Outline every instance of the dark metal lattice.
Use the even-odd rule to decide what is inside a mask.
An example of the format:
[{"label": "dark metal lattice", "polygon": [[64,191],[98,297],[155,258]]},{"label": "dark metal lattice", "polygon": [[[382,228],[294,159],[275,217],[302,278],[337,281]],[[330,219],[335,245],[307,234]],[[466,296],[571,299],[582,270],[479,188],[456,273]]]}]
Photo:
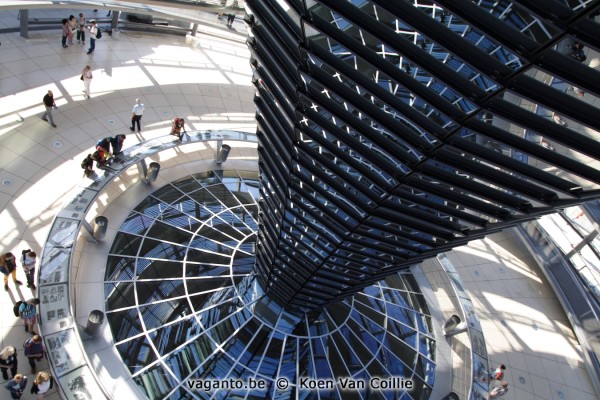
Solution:
[{"label": "dark metal lattice", "polygon": [[[594,100],[600,93],[600,73],[589,65],[600,46],[600,28],[595,19],[600,5],[598,1],[520,1],[441,0],[437,1],[361,0],[347,1],[331,0],[247,0],[247,5],[256,98],[262,190],[262,198],[256,271],[267,294],[289,310],[305,312],[339,300],[407,266],[491,233],[570,205],[600,198],[599,143],[600,122]],[[587,60],[577,59],[569,46],[576,42],[583,43]],[[574,87],[585,92],[585,98],[577,96]]]}]

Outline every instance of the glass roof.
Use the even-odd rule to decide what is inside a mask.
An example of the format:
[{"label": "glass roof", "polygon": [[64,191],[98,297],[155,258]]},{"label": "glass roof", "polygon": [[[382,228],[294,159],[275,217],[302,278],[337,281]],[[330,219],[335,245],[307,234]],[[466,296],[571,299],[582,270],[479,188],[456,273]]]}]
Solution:
[{"label": "glass roof", "polygon": [[[368,382],[375,377],[401,376],[414,381],[415,389],[408,393],[376,389],[379,398],[426,399],[433,384],[435,342],[432,335],[431,320],[424,300],[411,274],[394,275],[341,302],[330,305],[316,314],[299,317],[287,313],[264,295],[252,272],[255,256],[258,204],[258,174],[245,171],[212,171],[186,177],[158,189],[134,208],[119,228],[108,257],[105,279],[106,312],[116,347],[134,379],[151,399],[234,398],[306,398],[339,399],[344,395],[338,379],[348,377],[354,381]],[[311,390],[300,387],[302,377],[334,382],[334,386],[325,390]],[[210,383],[228,381],[241,384],[228,390],[211,389]],[[372,389],[356,390],[357,398],[371,398]],[[249,382],[262,382],[259,388],[248,388]],[[282,380],[288,383],[286,388],[280,387]]]}]

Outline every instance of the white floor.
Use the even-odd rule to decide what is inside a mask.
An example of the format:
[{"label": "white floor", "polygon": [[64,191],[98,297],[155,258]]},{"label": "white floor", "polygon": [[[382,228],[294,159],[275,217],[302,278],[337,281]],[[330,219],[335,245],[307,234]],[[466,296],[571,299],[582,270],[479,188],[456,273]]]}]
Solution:
[{"label": "white floor", "polygon": [[509,391],[501,400],[589,400],[598,399],[583,363],[582,353],[565,313],[540,269],[518,237],[513,228],[458,248],[448,254],[470,294],[484,332],[490,363],[494,367],[501,363],[506,364],[505,380],[509,382]]}]

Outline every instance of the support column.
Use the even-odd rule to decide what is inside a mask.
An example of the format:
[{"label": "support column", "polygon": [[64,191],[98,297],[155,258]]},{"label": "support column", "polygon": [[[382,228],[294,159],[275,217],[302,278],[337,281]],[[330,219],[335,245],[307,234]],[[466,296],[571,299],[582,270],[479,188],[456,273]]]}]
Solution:
[{"label": "support column", "polygon": [[28,11],[27,9],[21,9],[20,11],[19,9],[20,23],[20,36],[24,38],[29,38],[28,33],[28,24],[29,20]]},{"label": "support column", "polygon": [[191,37],[192,36],[194,36],[195,37],[197,33],[198,28],[198,24],[196,23],[194,23],[192,27]]},{"label": "support column", "polygon": [[118,30],[118,24],[120,15],[120,11],[113,10],[112,15],[111,27],[111,31]]}]

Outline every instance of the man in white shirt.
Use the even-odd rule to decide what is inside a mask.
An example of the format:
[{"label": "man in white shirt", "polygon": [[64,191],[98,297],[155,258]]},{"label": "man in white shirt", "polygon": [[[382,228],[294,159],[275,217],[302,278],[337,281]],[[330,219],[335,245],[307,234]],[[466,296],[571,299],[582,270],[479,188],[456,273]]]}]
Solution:
[{"label": "man in white shirt", "polygon": [[132,118],[131,116],[132,125],[130,128],[131,131],[134,132],[135,124],[137,124],[138,133],[141,132],[140,121],[142,117],[143,113],[145,109],[144,105],[139,98],[137,98],[132,110]]},{"label": "man in white shirt", "polygon": [[97,28],[95,19],[91,19],[90,22],[91,25],[87,28],[90,38],[90,47],[87,52],[88,55],[92,53],[95,49],[95,46],[96,36],[98,28]]}]

